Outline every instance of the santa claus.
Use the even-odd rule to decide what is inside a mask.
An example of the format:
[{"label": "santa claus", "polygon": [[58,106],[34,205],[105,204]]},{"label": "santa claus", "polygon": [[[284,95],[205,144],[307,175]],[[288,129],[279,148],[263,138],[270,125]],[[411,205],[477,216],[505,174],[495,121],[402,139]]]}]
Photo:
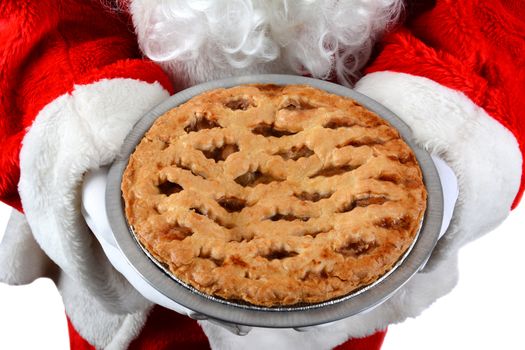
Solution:
[{"label": "santa claus", "polygon": [[[524,181],[522,155],[525,148],[525,128],[523,124],[525,77],[525,5],[520,1],[436,0],[404,4],[398,0],[306,1],[212,0],[132,0],[121,3],[97,0],[25,1],[4,0],[1,6],[0,131],[2,150],[0,161],[0,199],[15,208],[0,251],[0,281],[15,284],[27,283],[42,275],[52,277],[61,292],[68,317],[72,349],[158,349],[185,348],[249,349],[253,348],[312,349],[379,349],[387,326],[418,314],[457,283],[457,249],[500,224],[522,197]],[[459,195],[449,228],[436,247],[426,267],[393,296],[375,309],[304,333],[289,329],[255,329],[244,337],[206,321],[196,321],[148,301],[113,267],[80,212],[81,189],[84,173],[111,163],[130,129],[141,116],[175,92],[192,85],[219,78],[255,73],[282,73],[306,75],[351,86],[389,108],[409,125],[419,146],[444,159],[453,170],[459,185]]]}]

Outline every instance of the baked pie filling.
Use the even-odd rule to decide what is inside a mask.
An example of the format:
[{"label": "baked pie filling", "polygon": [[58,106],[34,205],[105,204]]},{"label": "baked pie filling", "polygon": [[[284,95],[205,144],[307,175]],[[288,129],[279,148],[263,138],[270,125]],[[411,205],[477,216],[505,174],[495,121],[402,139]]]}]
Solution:
[{"label": "baked pie filling", "polygon": [[321,302],[345,295],[380,278],[401,258],[415,238],[426,206],[426,194],[420,169],[413,153],[392,126],[354,101],[307,86],[245,85],[232,88],[212,90],[195,97],[158,118],[131,156],[123,177],[122,188],[127,219],[142,245],[180,280],[207,294],[233,301],[241,301],[268,307]]}]

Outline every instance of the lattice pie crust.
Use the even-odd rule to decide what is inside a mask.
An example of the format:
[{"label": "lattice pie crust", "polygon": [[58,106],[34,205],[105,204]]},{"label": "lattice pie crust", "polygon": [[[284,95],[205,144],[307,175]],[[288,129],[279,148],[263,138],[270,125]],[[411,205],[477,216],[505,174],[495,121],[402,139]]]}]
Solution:
[{"label": "lattice pie crust", "polygon": [[305,86],[246,85],[227,89],[218,89],[200,95],[161,116],[147,133],[131,156],[123,177],[122,188],[127,218],[144,247],[177,277],[204,293],[232,300],[240,300],[260,306],[280,306],[324,301],[345,295],[376,280],[391,269],[411,244],[418,230],[426,205],[426,193],[419,167],[413,153],[389,124],[354,101]]}]

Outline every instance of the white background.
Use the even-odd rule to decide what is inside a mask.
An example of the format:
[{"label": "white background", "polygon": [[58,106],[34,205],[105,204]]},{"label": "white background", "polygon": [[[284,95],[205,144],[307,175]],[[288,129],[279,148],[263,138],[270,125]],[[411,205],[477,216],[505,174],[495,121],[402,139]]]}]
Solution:
[{"label": "white background", "polygon": [[[525,204],[521,204],[499,228],[463,249],[460,255],[460,282],[453,292],[439,300],[418,318],[409,320],[399,325],[390,326],[382,350],[415,350],[470,349],[485,350],[502,349],[506,350],[525,349],[525,323],[523,319],[525,309]],[[0,349],[44,349],[60,350],[69,348],[64,310],[54,285],[48,280],[40,279],[27,286],[7,286],[0,283]],[[10,210],[7,206],[0,204],[0,240],[3,234]]]}]

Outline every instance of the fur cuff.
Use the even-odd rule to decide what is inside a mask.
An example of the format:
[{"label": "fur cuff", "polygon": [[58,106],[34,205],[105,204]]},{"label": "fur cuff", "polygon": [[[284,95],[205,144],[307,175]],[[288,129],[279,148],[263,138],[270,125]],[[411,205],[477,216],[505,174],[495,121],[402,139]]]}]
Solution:
[{"label": "fur cuff", "polygon": [[[114,269],[105,256],[99,244],[85,223],[80,210],[80,186],[85,172],[109,163],[114,159],[125,137],[137,120],[149,110],[170,95],[159,83],[146,83],[138,80],[118,78],[109,80],[101,80],[93,84],[76,86],[73,92],[60,96],[42,109],[24,138],[20,158],[21,173],[19,187],[24,210],[34,236],[41,248],[74,282],[76,287],[89,295],[100,304],[103,309],[116,314],[132,313],[147,309],[150,304]],[[75,312],[68,305],[65,297],[66,308],[71,314],[71,319],[80,334],[88,335],[90,327],[98,321],[83,320],[90,317],[89,313]]]},{"label": "fur cuff", "polygon": [[458,178],[460,192],[450,227],[448,231],[437,247],[439,255],[454,251],[467,242],[477,238],[490,231],[506,218],[519,188],[521,176],[522,156],[516,139],[512,133],[491,117],[462,93],[442,86],[427,78],[402,73],[386,72],[376,72],[366,76],[357,83],[356,90],[374,99],[389,108],[408,124],[413,131],[416,142],[430,153],[441,157],[451,167]]},{"label": "fur cuff", "polygon": [[37,278],[46,276],[53,277],[57,271],[56,265],[46,256],[33,237],[31,230],[23,214],[13,209],[6,228],[5,233],[0,245],[0,282],[15,285],[25,284],[33,282]]}]

